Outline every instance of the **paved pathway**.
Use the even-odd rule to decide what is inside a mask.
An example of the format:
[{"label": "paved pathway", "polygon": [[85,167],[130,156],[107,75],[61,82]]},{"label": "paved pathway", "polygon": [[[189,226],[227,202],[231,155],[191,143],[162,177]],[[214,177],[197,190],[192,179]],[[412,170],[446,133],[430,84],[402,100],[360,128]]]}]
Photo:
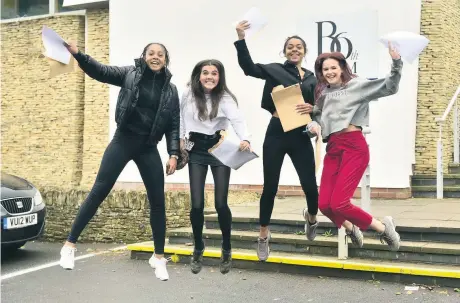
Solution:
[{"label": "paved pathway", "polygon": [[[405,199],[403,200],[372,200],[371,210],[371,214],[378,218],[388,215],[393,216],[397,225],[411,226],[416,227],[435,227],[456,228],[460,229],[460,199],[445,199],[441,200],[433,199]],[[272,219],[301,219],[302,210],[306,205],[306,200],[302,197],[290,197],[286,198],[276,198]],[[232,205],[231,209],[234,216],[253,217],[258,217],[259,213],[259,202],[249,202]],[[318,220],[322,223],[330,220],[319,212]],[[352,201],[356,205],[360,205],[360,199]]]}]

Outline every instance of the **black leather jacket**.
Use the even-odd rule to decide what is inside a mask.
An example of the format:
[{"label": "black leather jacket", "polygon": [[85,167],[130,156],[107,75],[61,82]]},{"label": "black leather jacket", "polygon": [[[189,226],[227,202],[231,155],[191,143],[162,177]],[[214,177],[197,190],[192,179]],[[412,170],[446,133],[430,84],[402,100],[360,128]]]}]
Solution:
[{"label": "black leather jacket", "polygon": [[[98,81],[121,87],[118,97],[116,108],[115,119],[118,127],[123,129],[126,124],[129,115],[136,106],[139,96],[139,83],[145,69],[148,68],[143,59],[135,59],[135,65],[121,67],[104,65],[98,62],[93,58],[86,54],[80,52],[74,56],[82,70],[90,77]],[[162,138],[165,133],[167,144],[167,148],[169,155],[180,155],[179,133],[180,119],[180,113],[178,92],[176,86],[170,82],[172,75],[169,70],[165,68],[166,77],[161,94],[159,107],[147,142],[152,145],[156,145]]]},{"label": "black leather jacket", "polygon": [[246,75],[265,80],[265,83],[261,103],[261,107],[273,114],[276,110],[271,94],[274,87],[281,85],[287,87],[296,84],[300,84],[301,91],[303,96],[304,102],[314,105],[314,92],[317,81],[315,75],[310,71],[304,68],[302,68],[305,73],[302,79],[296,66],[288,61],[283,64],[278,63],[262,64],[255,64],[251,57],[245,40],[239,40],[234,43],[237,50],[238,60],[240,66]]}]

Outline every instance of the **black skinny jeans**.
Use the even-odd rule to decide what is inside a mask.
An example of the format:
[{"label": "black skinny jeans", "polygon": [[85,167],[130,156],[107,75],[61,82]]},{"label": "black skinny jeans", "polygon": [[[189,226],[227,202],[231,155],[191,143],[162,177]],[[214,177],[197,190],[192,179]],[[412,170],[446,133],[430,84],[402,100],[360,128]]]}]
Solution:
[{"label": "black skinny jeans", "polygon": [[68,241],[72,243],[76,243],[81,233],[86,226],[95,214],[98,208],[109,193],[113,187],[118,177],[128,162],[132,160],[136,163],[147,191],[148,198],[150,205],[150,222],[152,230],[156,254],[164,254],[166,222],[165,206],[164,183],[164,172],[160,156],[157,147],[146,145],[147,137],[135,134],[128,131],[122,132],[117,130],[116,134],[106,149],[94,184],[89,194],[79,210],[68,237]]},{"label": "black skinny jeans", "polygon": [[316,215],[318,211],[318,193],[315,170],[314,150],[310,138],[302,132],[304,128],[298,128],[285,133],[283,129],[279,118],[272,117],[268,126],[263,146],[263,159],[264,181],[263,192],[260,201],[260,213],[259,218],[261,226],[269,226],[274,204],[274,200],[278,190],[281,168],[286,154],[290,157],[300,180],[301,186],[306,196],[308,209],[308,213],[312,215]]},{"label": "black skinny jeans", "polygon": [[[195,249],[200,250],[204,249],[203,244],[202,237],[204,221],[204,196],[205,182],[208,169],[208,165],[189,163],[189,171],[192,208],[191,206],[190,218],[194,235]],[[222,248],[228,252],[231,248],[231,233],[232,215],[227,200],[228,198],[229,182],[231,170],[228,166],[211,166],[211,170],[213,175],[215,187],[215,208],[218,215],[218,219],[222,235]]]}]

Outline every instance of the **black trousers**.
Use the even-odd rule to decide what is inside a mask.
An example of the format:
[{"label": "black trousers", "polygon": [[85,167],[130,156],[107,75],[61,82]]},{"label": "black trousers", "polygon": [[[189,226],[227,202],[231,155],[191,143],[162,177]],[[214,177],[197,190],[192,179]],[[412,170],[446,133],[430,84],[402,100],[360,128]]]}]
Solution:
[{"label": "black trousers", "polygon": [[166,222],[165,206],[164,183],[164,172],[160,156],[157,147],[146,145],[147,137],[138,135],[130,132],[117,130],[116,134],[106,149],[94,184],[89,194],[79,210],[68,237],[68,241],[72,243],[76,243],[82,231],[93,217],[103,201],[108,195],[113,187],[118,177],[128,162],[132,160],[136,163],[147,191],[148,198],[150,205],[150,222],[152,230],[156,254],[164,254]]},{"label": "black trousers", "polygon": [[311,215],[316,215],[318,211],[318,192],[315,171],[315,167],[314,150],[310,138],[302,132],[304,128],[298,128],[285,133],[283,129],[279,118],[272,117],[268,126],[263,146],[263,161],[264,181],[263,192],[260,201],[260,213],[259,217],[261,226],[268,226],[270,221],[274,205],[274,200],[278,190],[280,174],[284,158],[286,154],[290,157],[300,180],[301,186],[306,196],[308,211]]},{"label": "black trousers", "polygon": [[222,248],[227,251],[231,250],[231,232],[232,216],[231,211],[228,205],[228,197],[229,183],[231,171],[229,167],[222,164],[206,151],[211,147],[219,140],[198,140],[194,139],[195,144],[190,153],[190,160],[188,164],[189,171],[191,198],[191,207],[190,216],[194,237],[195,250],[203,250],[203,241],[202,237],[204,221],[204,198],[205,182],[208,170],[208,166],[210,166],[214,181],[215,208],[218,215],[218,219],[222,235]]}]

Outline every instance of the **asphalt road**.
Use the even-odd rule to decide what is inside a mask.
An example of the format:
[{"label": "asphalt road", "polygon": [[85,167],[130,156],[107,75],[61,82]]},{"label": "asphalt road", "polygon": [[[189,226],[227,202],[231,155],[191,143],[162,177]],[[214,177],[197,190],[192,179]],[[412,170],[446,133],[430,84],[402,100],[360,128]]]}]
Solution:
[{"label": "asphalt road", "polygon": [[[65,271],[56,265],[61,244],[43,243],[28,243],[25,248],[10,256],[2,254],[1,283],[1,298],[3,302],[13,303],[44,302],[128,302],[132,303],[143,302],[267,302],[325,302],[329,303],[376,302],[443,302],[460,302],[460,293],[456,293],[453,289],[435,288],[431,290],[427,288],[409,293],[405,289],[405,285],[373,281],[361,281],[250,271],[234,269],[227,275],[222,275],[217,268],[205,267],[199,275],[193,275],[186,265],[169,263],[170,281],[163,282],[156,279],[152,269],[148,266],[147,261],[130,260],[128,251],[115,251],[87,258],[77,261],[75,270]],[[80,245],[78,255],[90,254],[118,246],[110,245],[94,244],[90,245]],[[31,267],[38,270],[30,271]]]}]

